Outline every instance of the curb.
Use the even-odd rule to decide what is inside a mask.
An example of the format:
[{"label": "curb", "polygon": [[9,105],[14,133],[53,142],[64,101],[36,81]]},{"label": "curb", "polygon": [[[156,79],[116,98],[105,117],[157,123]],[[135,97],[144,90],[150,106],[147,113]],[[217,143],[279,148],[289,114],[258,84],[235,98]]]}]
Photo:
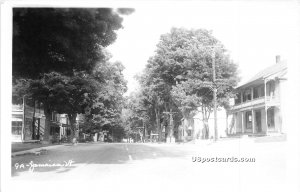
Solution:
[{"label": "curb", "polygon": [[24,155],[32,154],[39,155],[47,153],[46,151],[50,149],[58,148],[64,146],[73,146],[80,145],[91,144],[95,144],[98,142],[91,142],[87,143],[79,143],[75,144],[75,145],[70,143],[64,144],[55,145],[42,147],[36,148],[31,149],[22,151],[14,152],[12,152],[11,157],[19,156]]},{"label": "curb", "polygon": [[37,148],[35,148],[23,151],[13,152],[11,155],[11,157],[14,157],[24,155],[32,154],[39,155],[47,153],[46,151],[50,149],[58,148],[66,145],[54,145],[52,146],[48,146]]}]

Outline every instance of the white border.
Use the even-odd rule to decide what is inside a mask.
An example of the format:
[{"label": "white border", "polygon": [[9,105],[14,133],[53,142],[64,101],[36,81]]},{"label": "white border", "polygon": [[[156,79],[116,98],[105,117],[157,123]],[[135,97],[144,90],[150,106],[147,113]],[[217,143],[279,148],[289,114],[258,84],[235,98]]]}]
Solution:
[{"label": "white border", "polygon": [[[154,8],[157,6],[163,6],[168,7],[171,2],[173,6],[183,6],[187,2],[179,1],[118,1],[109,1],[107,0],[95,1],[35,1],[6,1],[1,4],[1,66],[0,70],[1,74],[1,106],[1,168],[1,189],[8,189],[11,184],[10,180],[11,176],[10,167],[11,169],[11,151],[10,134],[11,102],[11,94],[12,90],[11,85],[11,76],[12,72],[11,67],[12,56],[11,52],[12,48],[12,8],[15,7],[113,7],[145,7]],[[299,165],[300,161],[300,125],[299,121],[300,99],[299,95],[300,87],[300,80],[299,75],[300,69],[300,31],[299,27],[300,23],[300,1],[286,1],[295,4],[298,15],[294,15],[298,18],[298,25],[295,26],[296,34],[299,34],[295,39],[295,44],[290,45],[294,47],[294,57],[288,65],[290,99],[289,110],[290,108],[288,123],[288,142],[287,155],[288,159],[287,164],[287,191],[300,191],[300,169]],[[226,3],[226,1],[188,1],[189,5],[197,5],[199,2],[204,3]],[[270,2],[275,3],[281,3],[285,1]],[[69,189],[67,186],[65,189]]]}]

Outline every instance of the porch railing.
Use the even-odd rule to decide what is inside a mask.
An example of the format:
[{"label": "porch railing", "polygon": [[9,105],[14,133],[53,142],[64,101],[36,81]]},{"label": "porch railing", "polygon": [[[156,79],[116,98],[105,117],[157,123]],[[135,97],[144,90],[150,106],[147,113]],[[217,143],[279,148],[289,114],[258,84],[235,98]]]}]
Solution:
[{"label": "porch railing", "polygon": [[[248,100],[248,101],[237,104],[236,104],[230,108],[233,110],[237,110],[243,108],[259,105],[265,105],[265,97],[258,97],[260,98],[256,98],[252,100]],[[271,105],[274,104],[279,103],[279,98],[274,96],[266,96],[266,103],[267,105]]]}]

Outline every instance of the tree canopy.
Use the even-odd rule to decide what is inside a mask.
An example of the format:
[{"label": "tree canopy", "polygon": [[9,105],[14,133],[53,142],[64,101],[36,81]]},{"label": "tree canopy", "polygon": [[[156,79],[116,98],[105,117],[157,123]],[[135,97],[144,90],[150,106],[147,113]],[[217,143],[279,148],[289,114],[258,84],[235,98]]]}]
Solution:
[{"label": "tree canopy", "polygon": [[[204,29],[190,30],[182,28],[172,28],[169,34],[162,34],[154,56],[150,58],[147,65],[144,73],[141,77],[140,83],[145,91],[144,95],[148,98],[149,105],[156,103],[157,120],[163,111],[170,111],[171,108],[174,111],[180,111],[181,117],[190,118],[199,111],[203,112],[204,118],[207,120],[212,109],[212,101],[213,97],[212,86],[219,85],[217,94],[218,102],[218,106],[226,107],[232,94],[233,88],[237,83],[239,79],[237,75],[237,65],[231,61],[222,43],[212,35],[212,32]],[[212,76],[212,65],[213,59],[215,59],[216,69],[216,75],[217,81],[213,85]],[[177,120],[182,118],[177,115]],[[156,123],[159,124],[159,119]]]},{"label": "tree canopy", "polygon": [[100,83],[98,86],[98,96],[94,99],[93,104],[87,114],[87,118],[97,127],[112,127],[120,124],[121,113],[124,102],[123,94],[127,91],[127,83],[123,75],[122,71],[124,70],[124,66],[121,63],[117,62],[112,63],[108,61],[100,64],[94,70],[93,77]]},{"label": "tree canopy", "polygon": [[120,110],[123,94],[127,90],[126,83],[123,77],[122,72],[124,68],[122,64],[118,62],[114,63],[108,62],[109,56],[105,48],[117,39],[116,31],[121,28],[123,19],[120,15],[127,15],[133,12],[133,9],[122,8],[118,9],[101,8],[13,8],[13,78],[14,86],[13,101],[18,102],[25,93],[29,96],[42,103],[46,119],[44,135],[46,141],[49,135],[49,125],[51,113],[55,112],[67,114],[70,120],[73,133],[75,126],[76,116],[81,113],[85,114],[98,125],[103,126],[108,125],[118,127],[120,120]]},{"label": "tree canopy", "polygon": [[54,71],[66,74],[71,74],[75,71],[85,71],[90,73],[98,62],[105,58],[103,52],[103,48],[109,45],[117,39],[116,30],[122,28],[122,17],[112,9],[106,8],[88,8],[84,9],[74,8],[13,8],[13,76],[34,79],[39,78],[40,74]]}]

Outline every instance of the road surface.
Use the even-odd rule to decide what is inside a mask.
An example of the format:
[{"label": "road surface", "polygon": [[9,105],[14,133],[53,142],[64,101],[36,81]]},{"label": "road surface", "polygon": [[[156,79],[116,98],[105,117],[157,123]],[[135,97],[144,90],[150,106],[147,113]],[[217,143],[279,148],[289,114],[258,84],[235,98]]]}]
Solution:
[{"label": "road surface", "polygon": [[[174,144],[153,144],[115,143],[105,144],[101,143],[79,144],[76,146],[62,146],[58,148],[47,151],[47,153],[38,156],[32,155],[25,155],[12,158],[12,179],[11,181],[12,191],[28,189],[28,191],[68,191],[76,189],[80,191],[178,191],[185,191],[189,190],[198,191],[273,191],[280,191],[285,189],[285,142],[265,143],[258,144],[247,140],[245,141],[230,141],[208,144],[194,145],[188,144],[184,145]],[[255,162],[207,162],[210,158],[255,158]],[[201,156],[202,162],[198,161]],[[203,162],[204,158],[208,160]]]}]

